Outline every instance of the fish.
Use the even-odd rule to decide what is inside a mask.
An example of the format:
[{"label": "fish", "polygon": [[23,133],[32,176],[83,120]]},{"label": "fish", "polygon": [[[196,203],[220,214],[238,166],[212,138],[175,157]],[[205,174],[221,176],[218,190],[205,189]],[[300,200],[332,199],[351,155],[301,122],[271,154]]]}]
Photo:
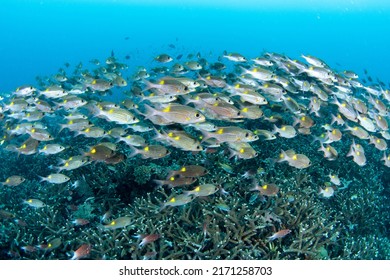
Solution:
[{"label": "fish", "polygon": [[23,201],[23,203],[28,205],[29,206],[33,208],[41,208],[46,206],[46,204],[45,203],[38,199],[27,199]]},{"label": "fish", "polygon": [[324,198],[329,198],[333,196],[334,194],[334,188],[330,186],[326,186],[323,190],[320,186],[319,191],[319,195],[323,197]]},{"label": "fish", "polygon": [[274,124],[274,128],[272,133],[275,134],[277,133],[280,136],[284,138],[294,138],[297,134],[297,133],[294,127],[289,125],[283,125],[283,126],[279,128],[275,125]]},{"label": "fish", "polygon": [[226,58],[231,61],[236,62],[245,62],[247,61],[245,57],[242,55],[238,53],[227,53],[222,56],[225,58]]},{"label": "fish", "polygon": [[104,118],[105,119],[110,122],[113,122],[117,124],[128,125],[136,123],[140,122],[138,121],[140,120],[129,111],[125,109],[119,108],[114,108],[106,109],[102,107],[100,107],[97,112],[96,117]]},{"label": "fish", "polygon": [[287,161],[289,165],[296,168],[301,169],[307,168],[311,166],[311,162],[309,158],[306,155],[302,154],[298,154],[293,151],[284,151],[282,150],[279,162]]},{"label": "fish", "polygon": [[366,158],[365,153],[363,148],[360,144],[356,144],[353,139],[353,142],[350,147],[350,149],[346,156],[348,157],[352,156],[353,157],[353,161],[360,166],[365,166],[366,164]]},{"label": "fish", "polygon": [[184,194],[189,196],[192,195],[196,197],[202,197],[209,196],[217,192],[219,188],[213,184],[203,184],[197,186],[193,189],[189,191],[185,191]]},{"label": "fish", "polygon": [[60,160],[61,165],[57,167],[56,168],[58,172],[60,172],[64,170],[66,170],[68,171],[77,169],[90,163],[88,159],[86,157],[82,156],[78,155],[80,156],[75,156],[71,157],[66,160]]},{"label": "fish", "polygon": [[39,177],[41,178],[41,182],[43,182],[45,181],[52,184],[62,184],[67,182],[71,179],[67,176],[62,174],[56,173],[58,174],[51,174],[46,177]]},{"label": "fish", "polygon": [[228,143],[230,154],[230,158],[234,157],[234,156],[241,159],[250,159],[254,158],[258,156],[258,154],[256,151],[249,143],[245,142],[228,142],[227,145]]},{"label": "fish", "polygon": [[133,147],[131,147],[132,152],[129,156],[129,157],[133,157],[139,154],[140,154],[143,159],[148,159],[146,158],[155,159],[159,159],[168,156],[171,152],[163,146],[161,145],[147,145],[141,149],[137,149]]},{"label": "fish", "polygon": [[338,153],[335,148],[330,145],[328,145],[324,146],[321,141],[321,147],[317,150],[324,152],[324,158],[325,158],[330,161],[336,160],[338,156]]},{"label": "fish", "polygon": [[89,150],[90,151],[84,153],[84,156],[89,157],[91,160],[96,161],[103,161],[112,157],[115,155],[115,151],[105,145],[99,144],[94,146]]},{"label": "fish", "polygon": [[271,241],[276,240],[274,239],[279,239],[284,238],[284,237],[292,232],[290,229],[285,229],[281,230],[268,237],[268,240]]},{"label": "fish", "polygon": [[161,54],[157,56],[153,59],[161,63],[167,63],[172,61],[173,59],[172,57],[166,54]]},{"label": "fish", "polygon": [[131,218],[127,216],[123,216],[125,217],[120,217],[111,221],[109,224],[103,226],[104,229],[107,230],[113,230],[127,227],[128,226],[131,224]]},{"label": "fish", "polygon": [[203,136],[202,141],[206,141],[208,139],[212,138],[216,139],[219,143],[232,142],[252,142],[258,140],[258,136],[256,135],[251,131],[240,127],[233,126],[229,126],[227,127],[218,127],[216,131],[215,132],[203,131],[202,132]]},{"label": "fish", "polygon": [[40,250],[46,251],[50,251],[55,249],[61,246],[62,242],[61,238],[54,238],[50,240],[45,244],[41,244],[35,247],[38,248]]},{"label": "fish", "polygon": [[178,176],[183,177],[194,177],[194,178],[203,176],[207,174],[208,174],[208,170],[205,167],[197,165],[186,165],[188,166],[184,166],[177,170],[173,170],[169,171],[167,178],[168,179],[172,177]]},{"label": "fish", "polygon": [[130,146],[133,146],[142,147],[147,145],[146,141],[142,136],[135,134],[130,134],[122,137],[118,137],[118,142],[123,142]]},{"label": "fish", "polygon": [[175,207],[182,206],[191,202],[194,198],[194,196],[185,194],[180,194],[176,195],[171,196],[173,197],[168,198],[166,202],[160,206],[160,211],[164,209],[169,206],[170,207]]},{"label": "fish", "polygon": [[187,61],[186,63],[185,61],[185,66],[189,69],[193,71],[200,70],[203,68],[202,65],[198,64],[200,63],[196,61]]},{"label": "fish", "polygon": [[185,105],[170,103],[166,106],[164,106],[160,110],[149,106],[145,105],[146,111],[145,117],[149,119],[154,123],[159,124],[156,120],[150,117],[159,117],[166,121],[166,123],[170,124],[172,123],[189,124],[203,122],[206,120],[205,116],[198,111],[191,107]]},{"label": "fish", "polygon": [[161,235],[159,234],[141,234],[133,236],[137,238],[142,241],[138,244],[138,248],[141,248],[145,246],[150,243],[154,242],[161,238]]},{"label": "fish", "polygon": [[272,183],[266,183],[262,185],[260,185],[256,184],[255,187],[250,191],[259,191],[259,192],[261,195],[270,197],[275,196],[278,194],[280,189],[276,184]]},{"label": "fish", "polygon": [[16,175],[14,175],[9,177],[6,180],[0,184],[4,184],[2,185],[12,187],[18,186],[24,182],[25,182],[26,179],[24,177]]},{"label": "fish", "polygon": [[191,137],[190,135],[183,131],[173,130],[165,132],[164,131],[160,132],[156,130],[156,134],[157,134],[154,140],[167,144],[184,151],[189,151],[198,152],[203,150],[203,149],[199,141]]},{"label": "fish", "polygon": [[153,182],[157,184],[158,188],[159,187],[166,185],[171,188],[177,187],[180,186],[186,186],[191,185],[197,181],[197,178],[193,177],[178,177],[172,176],[165,180],[153,180]]},{"label": "fish", "polygon": [[337,186],[341,185],[341,182],[338,176],[339,175],[334,174],[330,174],[327,176],[329,176],[331,183],[332,183]]},{"label": "fish", "polygon": [[82,244],[77,250],[73,252],[73,256],[72,256],[71,260],[78,260],[83,258],[87,258],[91,252],[92,246],[91,244]]}]

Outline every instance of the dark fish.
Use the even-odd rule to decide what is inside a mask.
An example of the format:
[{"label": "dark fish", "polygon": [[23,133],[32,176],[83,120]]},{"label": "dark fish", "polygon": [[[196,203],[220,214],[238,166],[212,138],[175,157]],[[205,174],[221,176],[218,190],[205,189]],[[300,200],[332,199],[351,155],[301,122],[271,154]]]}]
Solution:
[{"label": "dark fish", "polygon": [[364,74],[366,74],[367,76],[368,72],[367,69],[364,69]]},{"label": "dark fish", "polygon": [[369,82],[372,82],[374,80],[370,77],[372,76],[368,76],[367,78]]},{"label": "dark fish", "polygon": [[175,45],[173,44],[169,44],[168,46],[173,49],[175,48]]},{"label": "dark fish", "polygon": [[179,54],[176,58],[178,60],[180,60],[182,58],[183,54]]},{"label": "dark fish", "polygon": [[131,38],[129,37],[125,37],[124,40],[129,40]]},{"label": "dark fish", "polygon": [[111,57],[115,57],[114,51],[112,49],[111,53]]},{"label": "dark fish", "polygon": [[368,82],[364,79],[362,79],[363,84],[364,83],[366,83]]},{"label": "dark fish", "polygon": [[132,57],[130,55],[126,55],[125,58],[127,60],[128,60]]}]

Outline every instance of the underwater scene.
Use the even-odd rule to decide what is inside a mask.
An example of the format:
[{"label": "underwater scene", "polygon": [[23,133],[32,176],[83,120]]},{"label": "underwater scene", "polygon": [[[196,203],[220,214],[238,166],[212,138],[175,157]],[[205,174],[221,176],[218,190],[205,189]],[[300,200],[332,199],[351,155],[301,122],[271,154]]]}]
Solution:
[{"label": "underwater scene", "polygon": [[50,1],[18,0],[5,2],[0,11],[2,62],[0,68],[0,260],[360,260],[390,260],[390,112],[390,54],[390,5],[380,1],[331,1],[327,4],[317,4],[313,1],[298,1],[294,4],[281,1],[217,1],[213,4],[203,1]]}]

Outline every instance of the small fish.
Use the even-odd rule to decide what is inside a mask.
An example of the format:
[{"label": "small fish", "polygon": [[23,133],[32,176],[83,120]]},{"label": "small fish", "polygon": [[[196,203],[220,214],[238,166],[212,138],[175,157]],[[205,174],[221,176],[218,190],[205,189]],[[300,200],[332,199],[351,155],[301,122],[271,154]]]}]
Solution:
[{"label": "small fish", "polygon": [[172,207],[176,207],[184,205],[190,203],[194,198],[194,196],[183,194],[178,194],[180,195],[175,195],[169,198],[168,199],[160,208],[160,211],[164,209],[168,206]]},{"label": "small fish", "polygon": [[145,117],[149,119],[150,117],[155,116],[160,117],[168,123],[174,123],[187,124],[203,122],[206,120],[205,116],[198,111],[192,107],[187,106],[176,103],[169,103],[169,104],[160,109],[156,109],[147,105],[145,107],[147,111]]},{"label": "small fish", "polygon": [[330,174],[328,175],[329,177],[331,182],[337,186],[341,185],[340,179],[339,179],[338,175],[334,174]]},{"label": "small fish", "polygon": [[374,114],[374,118],[378,127],[384,131],[386,131],[390,128],[389,127],[387,120],[383,117],[377,114]]},{"label": "small fish", "polygon": [[46,155],[52,155],[57,154],[65,150],[66,149],[63,145],[57,144],[48,144],[43,147],[44,148],[39,149],[39,153],[42,153]]},{"label": "small fish", "polygon": [[245,62],[247,61],[245,57],[240,54],[236,53],[227,53],[222,56],[225,58],[226,58],[231,61],[238,62]]},{"label": "small fish", "polygon": [[218,203],[214,206],[218,209],[225,212],[228,212],[232,209],[225,203],[222,202]]},{"label": "small fish", "polygon": [[71,260],[77,260],[88,257],[91,251],[92,247],[92,245],[88,244],[83,244],[74,252],[72,257]]},{"label": "small fish", "polygon": [[335,148],[329,145],[323,146],[322,141],[321,143],[321,148],[320,146],[319,151],[323,151],[324,153],[324,157],[328,160],[332,161],[337,159],[338,155],[338,153]]},{"label": "small fish", "polygon": [[317,67],[327,67],[326,63],[320,59],[310,55],[303,55],[302,53],[301,57],[303,58],[310,64]]},{"label": "small fish", "polygon": [[169,172],[168,179],[174,176],[187,177],[198,177],[206,175],[208,172],[206,168],[202,166],[196,165],[188,165],[182,167],[178,170],[173,170]]},{"label": "small fish", "polygon": [[229,149],[230,153],[230,158],[234,157],[234,156],[241,159],[250,159],[254,158],[258,156],[258,154],[254,148],[248,143],[244,142],[228,142]]},{"label": "small fish", "polygon": [[219,163],[219,166],[225,171],[230,174],[235,174],[234,170],[232,166],[224,163]]},{"label": "small fish", "polygon": [[375,136],[370,136],[370,144],[374,144],[375,148],[381,151],[386,151],[388,146],[385,140]]},{"label": "small fish", "polygon": [[0,219],[10,219],[15,217],[16,216],[12,213],[8,211],[1,209],[0,210]]},{"label": "small fish", "polygon": [[303,169],[308,167],[311,165],[311,161],[310,160],[306,155],[302,154],[297,154],[293,151],[289,152],[289,153],[282,150],[282,153],[281,151],[279,162],[287,161],[290,166],[300,169]]},{"label": "small fish", "polygon": [[279,191],[279,187],[275,184],[273,183],[269,183],[271,184],[264,184],[261,186],[256,184],[256,186],[252,189],[250,190],[254,191],[256,190],[260,192],[261,195],[268,196],[275,196],[277,195]]},{"label": "small fish", "polygon": [[74,224],[76,226],[81,226],[86,225],[90,223],[89,220],[81,218],[78,218],[74,220],[73,219],[72,224]]},{"label": "small fish", "polygon": [[45,203],[38,199],[26,199],[28,200],[24,200],[23,203],[28,205],[29,206],[33,208],[41,208],[45,206],[46,206]]},{"label": "small fish", "polygon": [[141,146],[146,146],[146,141],[142,136],[134,134],[132,135],[130,134],[123,137],[118,137],[118,141],[121,142],[125,142],[127,145],[132,146],[137,146],[137,147]]},{"label": "small fish", "polygon": [[319,191],[319,195],[320,195],[324,198],[329,198],[333,196],[334,194],[334,188],[330,186],[326,186],[323,190],[320,186]]},{"label": "small fish", "polygon": [[197,181],[198,180],[194,177],[179,177],[171,176],[169,179],[165,180],[153,180],[153,182],[157,184],[160,187],[166,185],[171,188],[177,187],[180,186],[186,186],[191,185]]},{"label": "small fish", "polygon": [[133,151],[129,156],[129,157],[133,157],[139,154],[140,154],[143,159],[151,158],[152,159],[159,159],[169,155],[170,153],[170,151],[163,146],[159,145],[150,145],[146,146],[142,149],[137,149],[133,147],[130,146],[130,147]]},{"label": "small fish", "polygon": [[156,58],[155,56],[155,60],[161,63],[167,63],[172,61],[173,59],[172,57],[166,54],[162,54],[158,55]]},{"label": "small fish", "polygon": [[120,217],[112,221],[109,224],[102,226],[106,229],[111,230],[115,229],[124,228],[130,225],[131,223],[131,218],[126,216],[124,217]]},{"label": "small fish", "polygon": [[278,133],[279,135],[280,136],[284,138],[294,138],[297,134],[297,133],[294,127],[289,125],[285,125],[280,128],[278,128],[275,124],[274,127],[273,134],[274,134]]},{"label": "small fish", "polygon": [[103,161],[110,158],[114,156],[115,154],[114,150],[113,150],[105,145],[99,144],[97,145],[92,147],[88,152],[84,153],[84,156],[86,156],[90,158],[91,160],[96,161]]},{"label": "small fish", "polygon": [[138,246],[138,248],[141,248],[150,243],[157,241],[161,236],[160,234],[139,234],[141,235],[137,235],[133,236],[135,237],[141,240],[141,241]]},{"label": "small fish", "polygon": [[77,169],[90,163],[88,159],[86,157],[82,156],[73,156],[75,157],[71,157],[67,160],[62,160],[60,161],[62,165],[58,167],[57,166],[57,171],[60,172],[63,170],[67,170],[68,171],[72,170]]},{"label": "small fish", "polygon": [[186,67],[190,69],[191,70],[195,71],[196,70],[201,70],[202,68],[202,64],[201,66],[198,62],[194,61],[187,61],[189,62],[185,62]]},{"label": "small fish", "polygon": [[24,177],[16,175],[14,175],[9,177],[4,181],[6,182],[2,182],[3,185],[13,187],[17,186],[23,183],[26,179]]},{"label": "small fish", "polygon": [[51,239],[47,244],[41,244],[37,246],[36,247],[41,250],[46,251],[54,250],[55,249],[59,247],[62,243],[62,242],[61,238],[53,238],[55,239]]},{"label": "small fish", "polygon": [[353,142],[350,147],[350,149],[346,156],[348,157],[351,156],[353,157],[353,161],[360,166],[362,166],[366,165],[366,158],[363,147],[359,144],[355,144],[354,139]]},{"label": "small fish", "polygon": [[41,182],[45,181],[49,183],[56,184],[62,184],[69,181],[71,179],[67,176],[59,173],[55,174],[51,174],[46,177],[39,177],[41,178]]},{"label": "small fish", "polygon": [[282,230],[281,230],[273,234],[273,235],[267,238],[269,239],[267,240],[272,241],[276,239],[280,239],[291,233],[291,230],[289,229],[284,229]]},{"label": "small fish", "polygon": [[202,184],[204,185],[199,185],[194,188],[193,190],[187,191],[184,193],[187,195],[193,195],[196,197],[203,197],[211,195],[218,191],[218,187],[212,184]]},{"label": "small fish", "polygon": [[219,143],[232,142],[252,142],[258,140],[258,136],[253,133],[252,131],[238,127],[234,126],[231,126],[227,127],[220,127],[214,132],[212,132],[202,131],[203,135],[203,139],[201,140],[205,141],[210,138],[215,138]]}]

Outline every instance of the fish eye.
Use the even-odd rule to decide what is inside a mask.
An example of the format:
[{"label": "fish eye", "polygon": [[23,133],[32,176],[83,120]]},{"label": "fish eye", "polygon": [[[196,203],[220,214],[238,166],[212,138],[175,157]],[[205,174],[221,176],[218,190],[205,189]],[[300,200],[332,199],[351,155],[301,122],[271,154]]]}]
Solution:
[{"label": "fish eye", "polygon": [[136,119],[136,117],[133,117],[133,121],[137,120]]},{"label": "fish eye", "polygon": [[188,89],[187,85],[186,87],[185,85],[184,90],[187,91]]},{"label": "fish eye", "polygon": [[238,111],[237,116],[240,116],[241,114],[241,112],[239,112]]},{"label": "fish eye", "polygon": [[249,137],[249,133],[246,133],[245,136],[246,138]]},{"label": "fish eye", "polygon": [[199,112],[198,114],[197,112],[195,116],[197,117],[195,118],[197,118],[201,117],[200,116]]},{"label": "fish eye", "polygon": [[202,148],[199,146],[197,146],[196,149],[199,150]]}]

